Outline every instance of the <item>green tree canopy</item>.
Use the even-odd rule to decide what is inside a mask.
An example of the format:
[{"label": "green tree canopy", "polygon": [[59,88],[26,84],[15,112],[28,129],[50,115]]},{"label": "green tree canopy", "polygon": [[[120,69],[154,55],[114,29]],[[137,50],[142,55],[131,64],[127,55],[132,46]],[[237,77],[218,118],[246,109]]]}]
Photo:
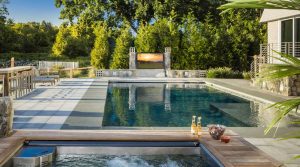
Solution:
[{"label": "green tree canopy", "polygon": [[77,57],[80,56],[88,56],[90,51],[86,37],[81,35],[81,32],[77,25],[69,26],[61,25],[63,26],[60,26],[58,34],[57,34],[55,42],[53,46],[52,51],[55,56],[67,56],[71,58]]},{"label": "green tree canopy", "polygon": [[4,23],[6,18],[6,15],[8,15],[8,11],[6,7],[6,4],[9,2],[6,0],[0,0],[0,23]]},{"label": "green tree canopy", "polygon": [[95,21],[107,21],[109,26],[113,25],[118,26],[125,22],[129,22],[133,30],[137,32],[140,25],[144,24],[144,25],[158,19],[170,17],[175,10],[176,16],[173,21],[179,23],[185,18],[188,13],[192,13],[199,21],[204,19],[206,14],[209,12],[216,14],[216,17],[218,17],[218,12],[217,7],[225,2],[224,0],[218,0],[220,1],[212,0],[191,0],[187,1],[183,0],[134,0],[136,1],[128,0],[109,1],[87,0],[55,0],[56,6],[62,9],[61,12],[61,18],[70,20],[72,22],[75,20],[89,24],[91,24]]}]

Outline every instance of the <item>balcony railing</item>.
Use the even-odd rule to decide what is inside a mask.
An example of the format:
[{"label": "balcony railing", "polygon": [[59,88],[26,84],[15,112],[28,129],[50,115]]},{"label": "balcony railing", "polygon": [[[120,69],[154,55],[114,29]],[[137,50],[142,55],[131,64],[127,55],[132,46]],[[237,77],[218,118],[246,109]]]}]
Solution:
[{"label": "balcony railing", "polygon": [[276,63],[276,59],[273,58],[279,56],[275,51],[287,54],[292,55],[295,57],[299,57],[300,59],[300,42],[294,42],[296,43],[290,42],[283,42],[281,43],[277,43],[261,44],[260,47],[260,54],[264,59],[264,63]]}]

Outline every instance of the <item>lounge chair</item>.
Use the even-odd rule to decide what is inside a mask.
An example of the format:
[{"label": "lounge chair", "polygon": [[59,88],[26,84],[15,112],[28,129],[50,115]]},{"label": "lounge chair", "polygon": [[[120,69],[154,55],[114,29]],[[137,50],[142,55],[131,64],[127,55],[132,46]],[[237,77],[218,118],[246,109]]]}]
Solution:
[{"label": "lounge chair", "polygon": [[45,76],[41,76],[38,70],[35,69],[35,72],[34,83],[43,83],[41,84],[49,83],[53,86],[54,85],[59,81],[59,76],[54,75],[52,76],[47,75]]}]

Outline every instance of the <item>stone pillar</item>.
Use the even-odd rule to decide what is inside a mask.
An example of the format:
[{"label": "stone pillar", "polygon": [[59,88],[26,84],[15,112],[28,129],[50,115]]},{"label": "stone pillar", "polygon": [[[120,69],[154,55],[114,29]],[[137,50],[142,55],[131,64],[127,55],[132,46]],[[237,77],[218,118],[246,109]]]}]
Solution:
[{"label": "stone pillar", "polygon": [[136,60],[137,62],[136,57],[136,52],[134,47],[130,47],[129,56],[129,69],[136,69]]},{"label": "stone pillar", "polygon": [[0,100],[0,138],[2,137],[6,137],[12,133],[13,127],[12,129],[13,119],[13,111],[12,102],[11,98],[7,97],[1,97]]},{"label": "stone pillar", "polygon": [[129,110],[135,110],[136,98],[136,87],[133,85],[132,84],[129,88],[129,101],[128,99],[129,106]]},{"label": "stone pillar", "polygon": [[166,47],[165,49],[164,58],[164,62],[165,70],[171,70],[171,47]]},{"label": "stone pillar", "polygon": [[164,91],[164,101],[165,111],[171,111],[171,90],[170,85],[166,84]]}]

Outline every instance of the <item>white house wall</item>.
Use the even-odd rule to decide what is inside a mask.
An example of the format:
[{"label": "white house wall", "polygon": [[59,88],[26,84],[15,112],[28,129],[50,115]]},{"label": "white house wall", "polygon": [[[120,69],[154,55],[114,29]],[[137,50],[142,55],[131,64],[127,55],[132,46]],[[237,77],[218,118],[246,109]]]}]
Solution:
[{"label": "white house wall", "polygon": [[[268,38],[268,45],[269,43],[271,47],[272,45],[272,49],[279,51],[280,51],[279,49],[279,45],[278,45],[280,42],[281,41],[279,33],[280,31],[280,21],[271,21],[273,22],[268,22],[267,24],[268,30],[267,34]],[[271,62],[275,63],[277,63],[275,64],[280,63],[277,59],[271,58]],[[274,56],[278,56],[280,55],[274,54],[274,51],[273,53],[269,53],[270,55]]]},{"label": "white house wall", "polygon": [[288,18],[298,16],[300,16],[300,11],[298,10],[294,10],[278,9],[264,9],[260,22],[267,22],[279,20]]},{"label": "white house wall", "polygon": [[281,42],[279,40],[279,21],[275,21],[271,22],[268,22],[267,28],[268,26],[268,33],[267,31],[268,37],[268,43],[277,43]]}]

